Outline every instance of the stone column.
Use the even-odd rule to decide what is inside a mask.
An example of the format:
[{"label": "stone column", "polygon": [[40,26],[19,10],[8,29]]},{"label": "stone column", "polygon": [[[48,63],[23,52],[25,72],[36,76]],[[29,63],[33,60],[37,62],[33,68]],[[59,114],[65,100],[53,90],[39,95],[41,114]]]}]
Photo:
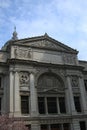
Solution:
[{"label": "stone column", "polygon": [[69,91],[67,86],[65,89],[65,98],[66,110],[67,114],[70,114],[71,112],[70,101],[69,96],[69,94],[70,96]]},{"label": "stone column", "polygon": [[13,95],[13,100],[14,112],[14,116],[19,116],[21,112],[20,111],[20,101],[19,88],[19,75],[17,71],[15,71],[14,74],[14,82]]},{"label": "stone column", "polygon": [[85,114],[87,114],[87,107],[86,94],[85,89],[84,82],[82,77],[79,77],[79,83],[80,91],[81,99],[81,103],[82,109]]},{"label": "stone column", "polygon": [[35,86],[35,78],[33,73],[31,73],[30,76],[30,101],[31,111],[31,115],[32,117],[36,117],[38,115],[38,111],[37,98],[37,90]]},{"label": "stone column", "polygon": [[67,85],[68,85],[66,90],[66,94],[69,104],[68,102],[68,106],[70,104],[71,113],[74,114],[76,113],[74,101],[73,93],[72,88],[71,81],[69,76],[67,76]]},{"label": "stone column", "polygon": [[19,116],[20,112],[20,102],[19,89],[19,79],[18,72],[14,71],[10,71],[10,79],[9,80],[10,84],[9,89],[10,87],[9,92],[9,96],[10,94],[9,98],[10,112],[10,116]]}]

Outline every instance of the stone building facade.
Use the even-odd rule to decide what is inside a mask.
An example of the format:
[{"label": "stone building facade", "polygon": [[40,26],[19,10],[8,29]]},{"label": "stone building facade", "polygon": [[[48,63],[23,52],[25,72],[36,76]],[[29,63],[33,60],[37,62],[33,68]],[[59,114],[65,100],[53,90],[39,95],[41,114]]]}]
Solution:
[{"label": "stone building facade", "polygon": [[18,40],[16,30],[13,34],[13,38],[4,45],[0,51],[0,114],[8,113],[10,117],[13,116],[17,118],[22,118],[30,130],[87,130],[87,61],[79,61],[77,57],[79,52],[71,48],[50,37],[46,34],[42,36],[34,37],[23,39]]}]

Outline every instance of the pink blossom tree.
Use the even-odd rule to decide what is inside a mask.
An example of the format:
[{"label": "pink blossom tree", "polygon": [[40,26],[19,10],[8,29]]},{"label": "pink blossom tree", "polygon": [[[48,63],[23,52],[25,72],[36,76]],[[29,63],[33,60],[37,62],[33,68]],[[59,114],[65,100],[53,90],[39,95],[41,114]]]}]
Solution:
[{"label": "pink blossom tree", "polygon": [[20,121],[15,121],[17,120],[13,117],[9,118],[9,116],[5,115],[1,115],[0,118],[0,130],[29,130],[25,125],[23,121],[19,120]]}]

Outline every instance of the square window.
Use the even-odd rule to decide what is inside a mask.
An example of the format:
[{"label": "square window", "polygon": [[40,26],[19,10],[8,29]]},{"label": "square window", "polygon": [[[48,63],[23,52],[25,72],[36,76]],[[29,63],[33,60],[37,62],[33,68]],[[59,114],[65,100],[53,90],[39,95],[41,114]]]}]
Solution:
[{"label": "square window", "polygon": [[48,113],[55,114],[57,113],[57,102],[56,97],[47,97],[47,101]]},{"label": "square window", "polygon": [[21,110],[22,114],[28,114],[29,112],[29,96],[21,96]]},{"label": "square window", "polygon": [[80,100],[79,96],[74,96],[75,107],[77,112],[81,112],[81,107]]}]

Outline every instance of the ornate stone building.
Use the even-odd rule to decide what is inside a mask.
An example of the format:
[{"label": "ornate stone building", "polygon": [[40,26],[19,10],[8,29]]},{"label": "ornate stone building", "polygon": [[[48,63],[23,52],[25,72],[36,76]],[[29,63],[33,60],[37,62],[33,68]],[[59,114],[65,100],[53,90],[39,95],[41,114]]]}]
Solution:
[{"label": "ornate stone building", "polygon": [[23,119],[30,130],[87,130],[87,61],[79,61],[77,57],[78,53],[77,51],[61,43],[50,37],[46,34],[42,36],[35,37],[23,39],[18,40],[16,30],[13,34],[13,38],[4,45],[0,51],[0,110],[1,114],[7,113],[11,116]]}]

